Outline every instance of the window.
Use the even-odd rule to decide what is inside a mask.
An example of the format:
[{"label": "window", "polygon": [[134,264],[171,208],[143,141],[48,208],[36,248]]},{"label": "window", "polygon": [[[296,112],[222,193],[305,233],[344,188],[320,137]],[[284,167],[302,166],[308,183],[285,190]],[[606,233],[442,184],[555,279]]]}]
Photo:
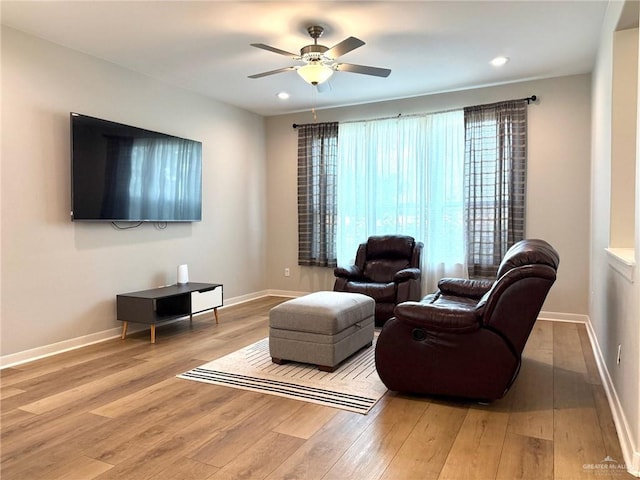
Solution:
[{"label": "window", "polygon": [[494,276],[507,248],[525,236],[525,220],[527,104],[530,98],[444,112],[388,119],[342,123],[316,124],[299,126],[298,157],[299,265],[335,266],[352,264],[358,245],[373,235],[406,234],[424,243],[422,272],[424,291],[433,291],[439,279],[446,276],[481,278]]},{"label": "window", "polygon": [[396,233],[409,235],[424,243],[423,258],[423,286],[432,290],[440,277],[448,275],[465,275],[465,262],[463,206],[464,131],[463,110],[449,112],[371,121],[344,123],[340,125],[338,148],[337,200],[338,210],[337,243],[338,264],[352,264],[358,245],[370,236]]}]

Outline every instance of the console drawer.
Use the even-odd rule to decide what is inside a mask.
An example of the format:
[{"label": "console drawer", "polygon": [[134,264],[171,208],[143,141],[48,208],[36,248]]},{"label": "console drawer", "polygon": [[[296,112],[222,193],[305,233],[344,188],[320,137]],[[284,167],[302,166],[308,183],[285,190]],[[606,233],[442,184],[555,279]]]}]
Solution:
[{"label": "console drawer", "polygon": [[196,313],[215,308],[222,306],[223,301],[222,292],[222,288],[221,286],[211,290],[200,292],[191,292],[191,314]]}]

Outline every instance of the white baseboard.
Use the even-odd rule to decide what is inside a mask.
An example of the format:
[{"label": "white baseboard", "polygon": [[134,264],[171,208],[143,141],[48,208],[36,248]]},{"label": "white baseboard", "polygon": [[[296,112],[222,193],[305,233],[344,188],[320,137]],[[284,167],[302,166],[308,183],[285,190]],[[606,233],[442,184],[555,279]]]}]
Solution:
[{"label": "white baseboard", "polygon": [[605,362],[592,325],[590,320],[587,316],[586,327],[598,370],[602,381],[612,414],[627,471],[632,475],[640,478],[640,452],[635,444],[634,439],[616,390]]},{"label": "white baseboard", "polygon": [[295,298],[303,296],[309,294],[310,292],[291,291],[281,290],[268,290],[268,295],[271,296],[284,297],[291,298]]},{"label": "white baseboard", "polygon": [[[12,367],[72,350],[120,337],[122,331],[121,327],[115,327],[103,331],[83,336],[77,337],[59,342],[11,354],[0,356],[0,370],[5,368]],[[232,305],[236,305],[260,298],[268,296],[296,297],[304,294],[304,292],[291,292],[272,290],[265,290],[224,300],[224,306],[220,307],[221,310]],[[131,333],[148,329],[149,325],[135,324],[129,324],[129,331]]]},{"label": "white baseboard", "polygon": [[[27,350],[8,355],[0,356],[0,369],[14,366],[86,346],[119,337],[121,333],[121,327],[115,327],[107,330]],[[221,309],[268,296],[274,296],[290,298],[296,298],[310,293],[308,292],[269,289],[226,299],[225,304]],[[539,319],[546,320],[587,323],[587,315],[581,315],[552,312],[541,312]],[[146,326],[139,326],[130,325],[131,333],[149,328]]]},{"label": "white baseboard", "polygon": [[0,369],[14,366],[72,350],[90,345],[112,339],[120,336],[122,329],[119,327],[59,342],[52,344],[23,351],[12,354],[6,355],[0,357]]},{"label": "white baseboard", "polygon": [[564,322],[575,323],[581,323],[586,324],[590,321],[588,315],[554,312],[541,311],[538,316],[538,320],[544,320]]}]

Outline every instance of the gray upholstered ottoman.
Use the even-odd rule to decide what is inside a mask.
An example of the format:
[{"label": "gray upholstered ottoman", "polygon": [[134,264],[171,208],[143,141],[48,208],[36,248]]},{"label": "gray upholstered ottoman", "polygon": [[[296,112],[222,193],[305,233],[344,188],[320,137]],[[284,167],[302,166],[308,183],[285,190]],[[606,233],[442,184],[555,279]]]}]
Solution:
[{"label": "gray upholstered ottoman", "polygon": [[322,291],[287,301],[271,309],[269,316],[269,348],[273,362],[280,363],[291,361],[314,364],[324,371],[333,371],[339,363],[362,348],[372,344],[374,332],[374,320],[375,300],[362,294],[341,292]]}]

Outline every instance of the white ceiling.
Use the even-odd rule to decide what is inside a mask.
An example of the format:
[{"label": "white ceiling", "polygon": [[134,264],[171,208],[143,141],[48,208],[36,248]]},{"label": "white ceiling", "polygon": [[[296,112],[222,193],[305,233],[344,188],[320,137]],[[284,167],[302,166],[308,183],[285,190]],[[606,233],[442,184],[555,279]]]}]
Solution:
[{"label": "white ceiling", "polygon": [[[585,73],[592,70],[607,1],[577,1],[351,1],[228,2],[222,1],[4,1],[0,4],[3,24],[181,87],[263,115],[273,115],[309,109],[350,105],[539,78]],[[330,80],[331,91],[319,93],[292,71],[258,79],[248,79],[248,75],[298,64],[284,56],[252,47],[250,43],[262,43],[295,53],[312,42],[305,29],[311,24],[324,26],[325,32],[319,42],[329,47],[352,35],[361,39],[367,44],[339,58],[343,62],[389,68],[393,71],[387,79],[337,71]],[[509,56],[510,62],[500,68],[492,67],[488,62],[497,55]],[[281,90],[292,96],[284,102],[275,96]]]}]

